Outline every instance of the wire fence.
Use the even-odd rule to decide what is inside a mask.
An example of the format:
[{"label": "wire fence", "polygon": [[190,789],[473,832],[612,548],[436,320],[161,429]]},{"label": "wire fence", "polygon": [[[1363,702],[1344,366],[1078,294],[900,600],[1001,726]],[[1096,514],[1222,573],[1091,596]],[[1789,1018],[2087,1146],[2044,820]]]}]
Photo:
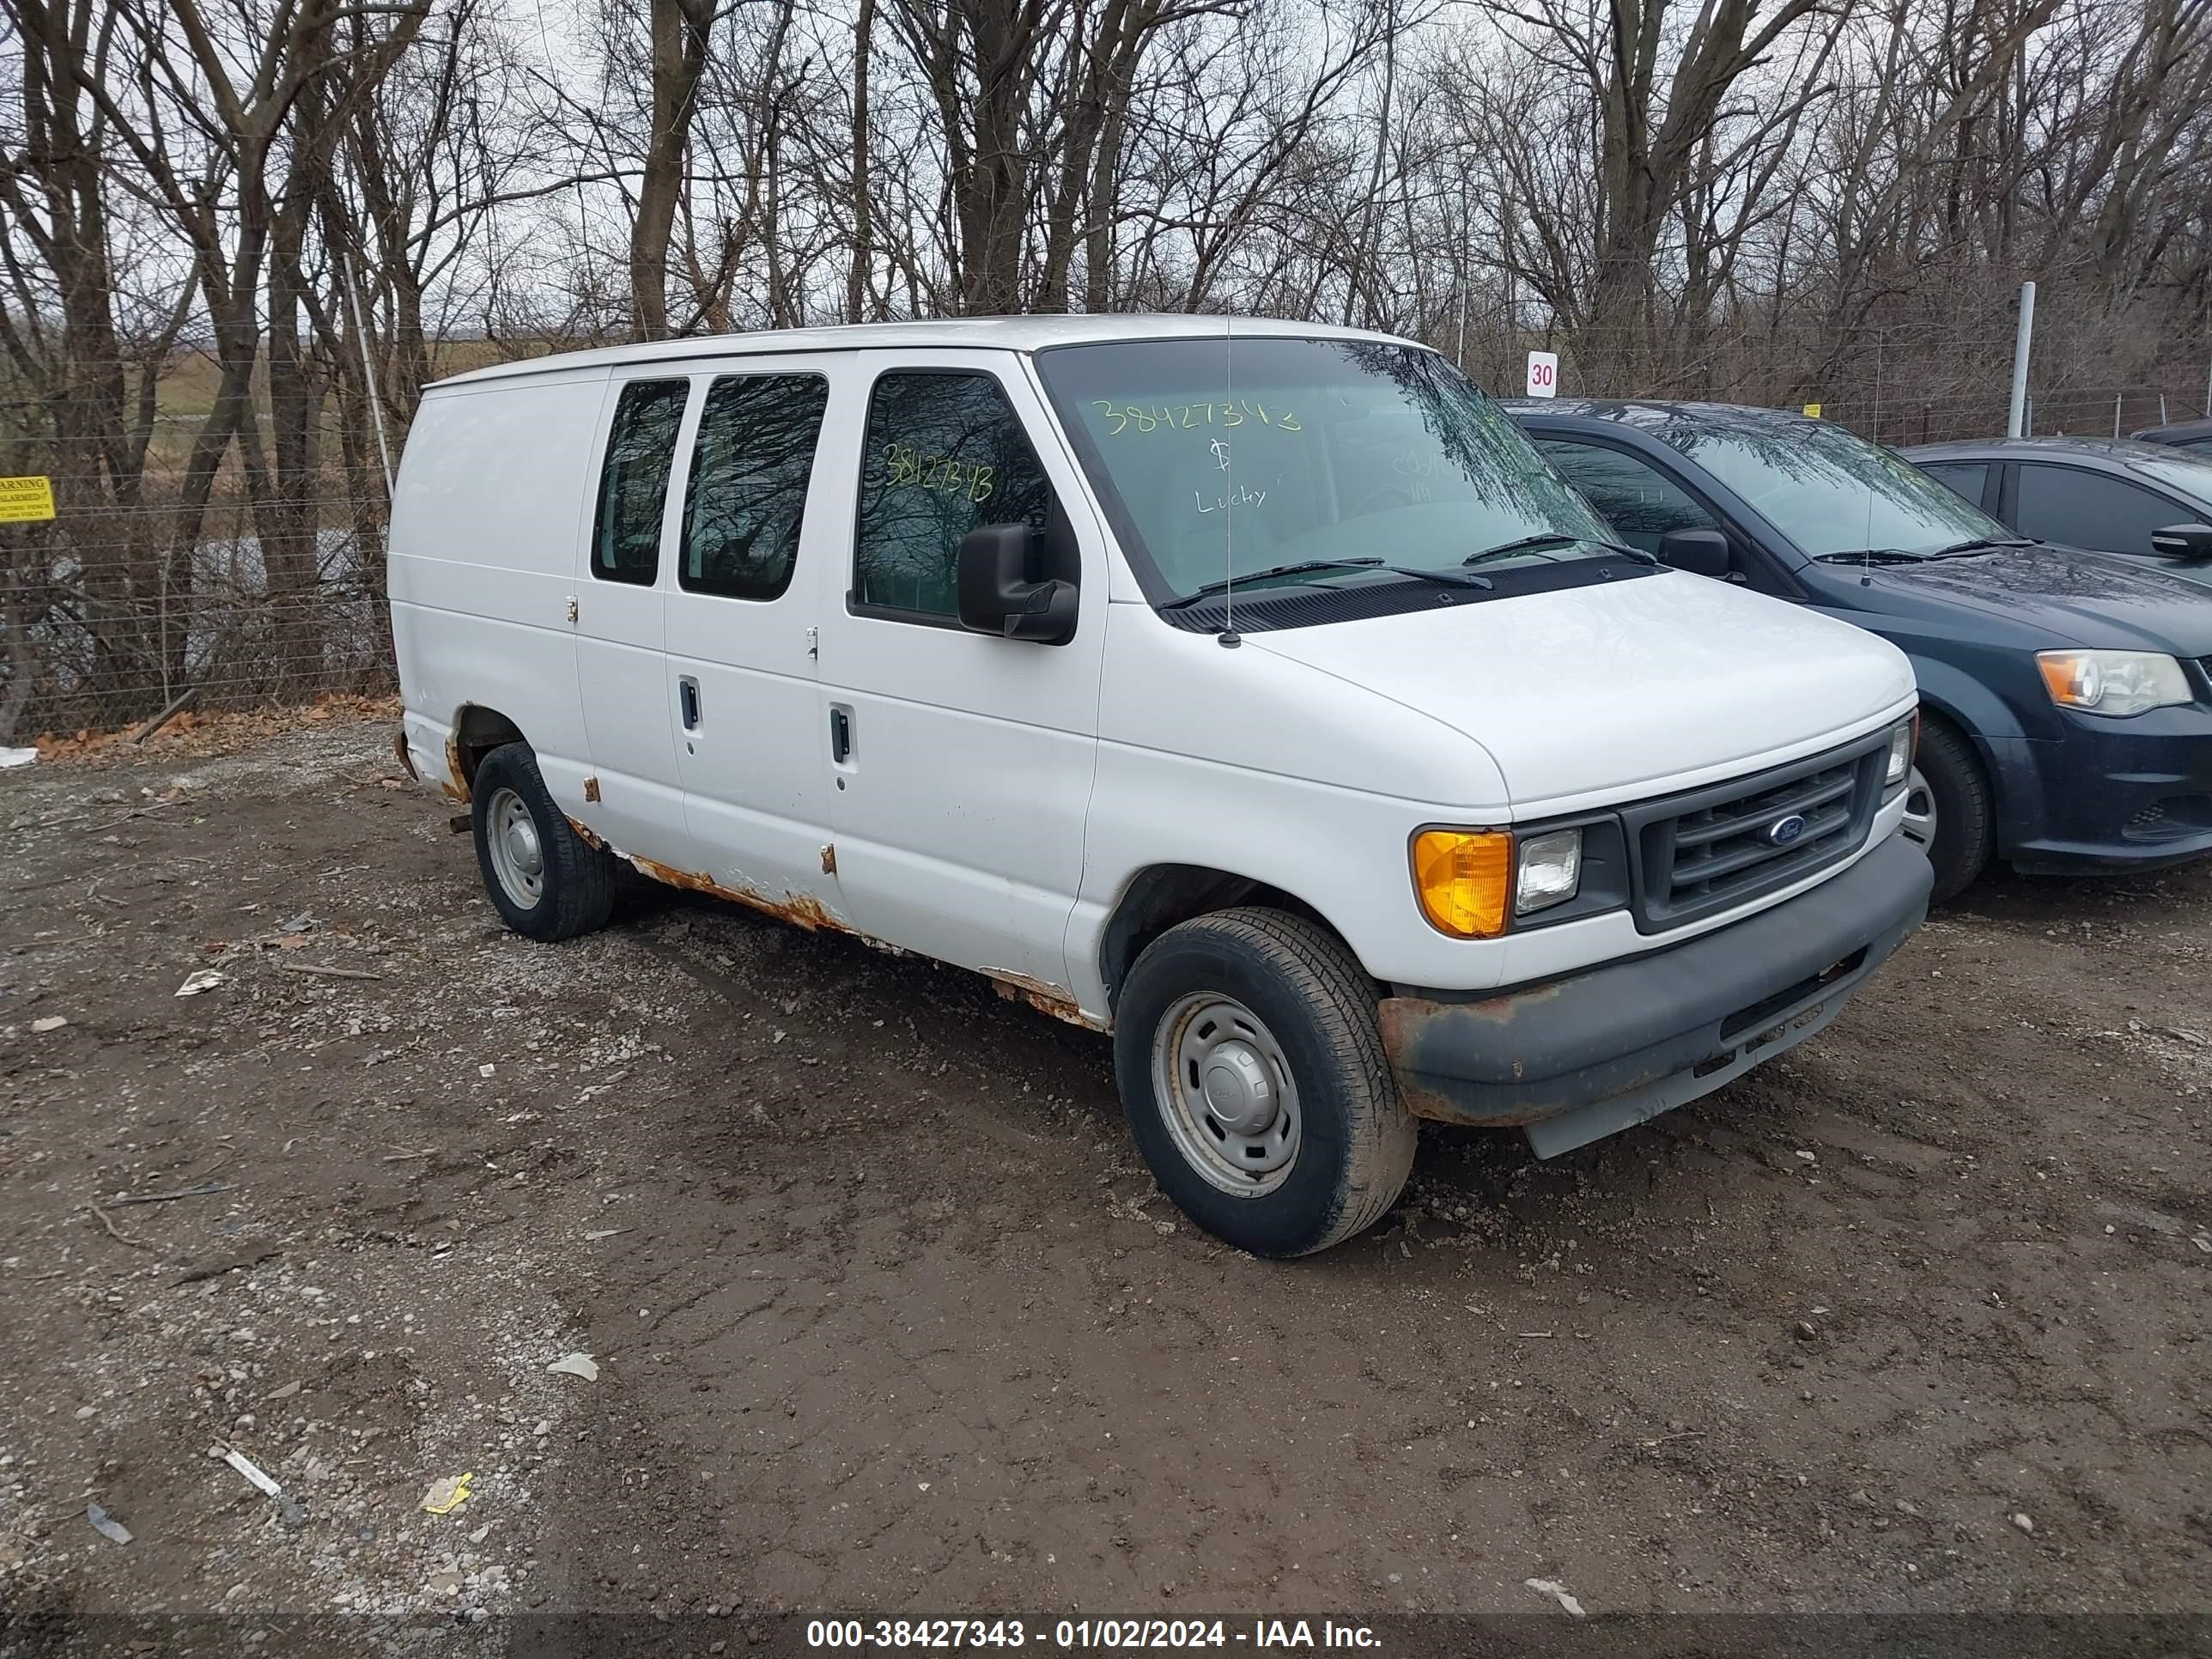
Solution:
[{"label": "wire fence", "polygon": [[385,574],[385,486],[381,472],[336,469],[262,492],[260,501],[227,477],[202,506],[191,502],[179,474],[147,472],[120,495],[106,473],[50,471],[57,514],[49,521],[0,525],[0,578],[4,578],[6,655],[0,671],[0,743],[117,728],[145,720],[185,696],[202,713],[305,701],[328,691],[380,692],[394,683]]},{"label": "wire fence", "polygon": [[[1499,396],[1520,394],[1529,349],[1558,352],[1557,395],[1570,398],[1658,398],[1793,408],[1818,404],[1823,417],[1891,446],[2000,436],[2008,429],[2014,334],[1931,335],[1920,329],[1861,329],[1845,341],[1820,330],[1786,328],[1747,333],[1732,330],[1678,338],[1642,331],[1586,330],[1569,339],[1532,330],[1485,330],[1431,340]],[[2054,329],[2039,335],[2029,380],[2029,431],[2039,434],[2124,436],[2142,428],[2212,415],[2212,350],[2177,340],[2115,342]]]}]

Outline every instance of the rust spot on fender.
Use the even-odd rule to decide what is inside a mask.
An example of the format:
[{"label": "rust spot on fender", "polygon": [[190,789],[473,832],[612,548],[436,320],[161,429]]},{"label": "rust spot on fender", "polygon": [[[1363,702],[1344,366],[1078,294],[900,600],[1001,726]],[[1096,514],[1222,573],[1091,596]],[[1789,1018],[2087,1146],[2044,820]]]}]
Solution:
[{"label": "rust spot on fender", "polygon": [[604,849],[606,844],[604,839],[581,821],[572,817],[566,820],[576,835],[588,845],[596,849]]},{"label": "rust spot on fender", "polygon": [[1104,1024],[1084,1013],[1072,995],[1065,988],[1010,970],[987,968],[982,970],[1002,998],[1025,1002],[1037,1010],[1065,1022],[1089,1030],[1103,1030]]},{"label": "rust spot on fender", "polygon": [[394,738],[392,747],[398,762],[409,778],[420,782],[420,777],[411,757],[404,726]]},{"label": "rust spot on fender", "polygon": [[449,737],[445,746],[449,775],[448,779],[441,782],[441,788],[450,798],[467,805],[471,799],[471,791],[464,766],[457,737]]},{"label": "rust spot on fender", "polygon": [[584,781],[584,796],[587,803],[599,803],[601,799],[599,781],[595,775],[588,775]]}]

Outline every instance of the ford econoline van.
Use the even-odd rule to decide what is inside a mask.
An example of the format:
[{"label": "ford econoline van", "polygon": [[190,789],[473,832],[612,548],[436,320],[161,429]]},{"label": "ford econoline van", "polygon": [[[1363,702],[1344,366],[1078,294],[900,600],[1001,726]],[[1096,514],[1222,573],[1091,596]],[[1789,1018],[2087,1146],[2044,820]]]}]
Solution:
[{"label": "ford econoline van", "polygon": [[498,365],[429,388],[410,434],[392,513],[390,581],[410,763],[469,806],[486,891],[515,930],[556,941],[605,922],[617,867],[975,972],[1046,1013],[1110,1034],[1132,1133],[1162,1188],[1199,1225],[1253,1253],[1292,1256],[1346,1239],[1386,1213],[1410,1174],[1419,1119],[1523,1127],[1540,1156],[1565,1152],[1712,1091],[1818,1031],[1924,915],[1929,862],[1898,833],[1913,754],[1916,686],[1897,648],[1844,623],[1667,567],[1612,534],[1502,413],[1443,358],[1407,341],[1310,324],[1100,315],[893,325],[669,342]]}]

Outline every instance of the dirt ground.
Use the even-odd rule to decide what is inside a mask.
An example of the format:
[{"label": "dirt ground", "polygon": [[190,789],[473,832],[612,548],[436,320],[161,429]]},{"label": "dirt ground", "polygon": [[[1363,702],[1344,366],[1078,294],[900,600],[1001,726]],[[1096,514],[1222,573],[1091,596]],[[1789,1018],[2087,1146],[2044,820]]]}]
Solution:
[{"label": "dirt ground", "polygon": [[[579,1608],[672,1621],[692,1651],[741,1650],[781,1614],[1568,1614],[1534,1577],[1601,1613],[1992,1609],[2196,1613],[2211,1610],[2212,870],[2078,884],[1993,878],[1926,927],[1827,1034],[1715,1097],[1550,1164],[1505,1134],[1429,1132],[1406,1203],[1376,1234],[1299,1264],[1247,1260],[1193,1231],[1151,1188],[1118,1115],[1106,1042],[998,998],[982,981],[641,883],[603,934],[544,947],[501,928],[444,804],[397,782],[388,725],[347,720],[242,744],[154,744],[0,775],[0,1605],[57,1629],[113,1616],[220,1613],[241,1631],[285,1613],[379,1614],[387,1632]],[[444,1516],[420,1507],[431,1482],[470,1473],[472,1495]],[[546,1370],[571,1351],[595,1358],[596,1381]],[[134,1536],[112,1543],[86,1519],[93,1500]],[[268,1498],[222,1451],[234,1449],[282,1486]]]}]

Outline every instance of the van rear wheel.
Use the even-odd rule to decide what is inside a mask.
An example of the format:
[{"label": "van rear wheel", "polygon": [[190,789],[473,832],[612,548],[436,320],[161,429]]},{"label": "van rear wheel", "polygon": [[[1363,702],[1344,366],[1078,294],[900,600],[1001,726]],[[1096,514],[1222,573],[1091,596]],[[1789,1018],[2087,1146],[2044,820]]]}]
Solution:
[{"label": "van rear wheel", "polygon": [[1371,1226],[1395,1202],[1410,1174],[1418,1133],[1388,1067],[1376,1024],[1374,992],[1342,942],[1310,921],[1279,911],[1247,908],[1205,915],[1168,930],[1145,949],[1130,973],[1117,1006],[1116,1081],[1137,1144],[1159,1186],[1195,1224],[1234,1246],[1261,1256],[1295,1256],[1325,1249]]},{"label": "van rear wheel", "polygon": [[472,822],[480,870],[488,895],[509,928],[547,943],[572,938],[603,927],[611,911],[615,859],[605,848],[592,846],[578,835],[547,791],[532,751],[525,744],[513,742],[493,750],[480,763],[471,787]]}]

